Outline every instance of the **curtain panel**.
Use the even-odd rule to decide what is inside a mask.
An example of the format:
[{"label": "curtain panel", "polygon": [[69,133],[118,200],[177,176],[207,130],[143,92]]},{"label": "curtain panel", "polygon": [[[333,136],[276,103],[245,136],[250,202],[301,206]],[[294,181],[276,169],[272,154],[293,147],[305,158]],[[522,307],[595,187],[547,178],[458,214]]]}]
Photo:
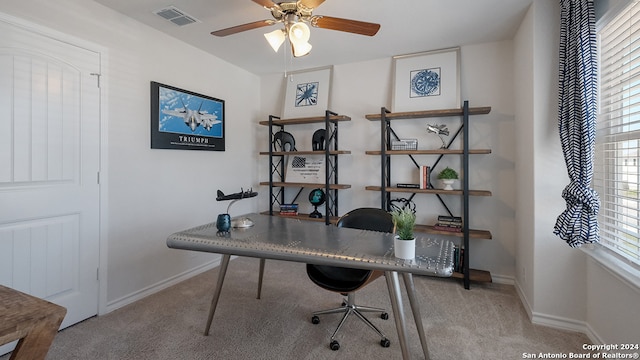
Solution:
[{"label": "curtain panel", "polygon": [[562,196],[566,202],[566,209],[558,216],[553,232],[572,247],[577,247],[589,243],[599,242],[599,230],[597,219],[600,202],[598,194],[590,187],[593,174],[593,169],[595,142],[595,128],[597,116],[597,48],[593,0],[560,0],[561,14],[559,61],[559,112],[558,122],[560,139],[570,181],[563,191]]}]

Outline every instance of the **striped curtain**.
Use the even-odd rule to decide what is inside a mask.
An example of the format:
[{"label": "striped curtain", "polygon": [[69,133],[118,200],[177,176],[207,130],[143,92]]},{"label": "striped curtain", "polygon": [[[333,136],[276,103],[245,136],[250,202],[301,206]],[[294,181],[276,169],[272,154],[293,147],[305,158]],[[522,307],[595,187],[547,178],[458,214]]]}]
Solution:
[{"label": "striped curtain", "polygon": [[570,181],[563,191],[562,196],[566,201],[567,208],[557,219],[553,232],[574,248],[587,243],[595,243],[599,241],[599,230],[597,219],[600,202],[598,195],[590,186],[593,175],[595,128],[597,116],[597,56],[595,22],[593,0],[560,0],[561,10],[561,17],[559,63],[559,134]]}]

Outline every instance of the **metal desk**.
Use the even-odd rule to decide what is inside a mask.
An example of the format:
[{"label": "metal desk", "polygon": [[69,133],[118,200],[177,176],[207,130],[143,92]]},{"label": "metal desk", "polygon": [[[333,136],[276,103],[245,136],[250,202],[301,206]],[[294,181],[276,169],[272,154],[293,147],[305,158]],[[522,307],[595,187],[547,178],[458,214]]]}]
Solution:
[{"label": "metal desk", "polygon": [[233,229],[225,236],[218,235],[215,222],[172,234],[167,240],[167,246],[171,248],[217,253],[223,254],[219,275],[211,305],[205,333],[208,334],[220,294],[231,255],[261,258],[261,271],[264,264],[264,259],[272,259],[324,265],[340,266],[384,271],[401,348],[404,360],[409,358],[406,336],[406,327],[397,272],[402,273],[425,358],[429,359],[428,351],[417,299],[415,295],[412,274],[447,277],[453,274],[453,261],[454,245],[451,241],[420,238],[416,240],[416,260],[404,260],[393,257],[393,234],[331,226],[321,223],[274,216],[255,214],[242,215],[250,218],[256,223],[253,227],[242,229]]}]

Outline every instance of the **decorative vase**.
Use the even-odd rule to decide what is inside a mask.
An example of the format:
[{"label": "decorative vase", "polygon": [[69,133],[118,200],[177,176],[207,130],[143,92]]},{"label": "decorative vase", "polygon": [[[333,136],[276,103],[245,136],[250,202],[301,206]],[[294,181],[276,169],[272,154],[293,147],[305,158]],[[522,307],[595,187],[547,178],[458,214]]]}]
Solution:
[{"label": "decorative vase", "polygon": [[397,235],[394,239],[394,253],[397,258],[406,259],[415,259],[415,238],[410,240],[401,240]]},{"label": "decorative vase", "polygon": [[229,214],[219,214],[217,218],[216,225],[218,231],[224,233],[229,231],[231,226],[231,219]]},{"label": "decorative vase", "polygon": [[455,179],[443,179],[441,180],[444,185],[444,190],[454,190],[452,186],[455,181]]}]

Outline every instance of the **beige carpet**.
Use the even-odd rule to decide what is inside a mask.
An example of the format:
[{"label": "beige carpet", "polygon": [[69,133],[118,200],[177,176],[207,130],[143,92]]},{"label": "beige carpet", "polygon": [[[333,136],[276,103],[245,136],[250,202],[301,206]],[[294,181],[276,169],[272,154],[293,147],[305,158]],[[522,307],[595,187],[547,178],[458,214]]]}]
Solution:
[{"label": "beige carpet", "polygon": [[[309,359],[402,359],[384,278],[377,280],[359,292],[356,298],[358,303],[390,309],[390,318],[386,321],[374,316],[370,319],[384,331],[391,341],[391,348],[381,348],[378,336],[357,319],[350,319],[339,335],[340,350],[334,352],[328,348],[329,338],[339,319],[339,315],[323,316],[319,325],[310,324],[311,311],[337,306],[341,301],[341,296],[319,289],[307,279],[304,264],[267,260],[262,299],[256,300],[258,259],[239,258],[231,261],[210,335],[202,336],[218,269],[212,270],[104,316],[95,317],[61,331],[57,336],[48,355],[47,360],[96,359]],[[498,284],[472,284],[471,290],[465,290],[459,281],[439,278],[413,277],[420,300],[431,360],[494,359],[523,359],[523,353],[580,353],[583,343],[591,343],[585,335],[530,324],[513,286]],[[410,352],[413,359],[423,359],[422,351],[405,294],[403,298],[409,333]],[[5,354],[0,360],[9,359]]]}]

